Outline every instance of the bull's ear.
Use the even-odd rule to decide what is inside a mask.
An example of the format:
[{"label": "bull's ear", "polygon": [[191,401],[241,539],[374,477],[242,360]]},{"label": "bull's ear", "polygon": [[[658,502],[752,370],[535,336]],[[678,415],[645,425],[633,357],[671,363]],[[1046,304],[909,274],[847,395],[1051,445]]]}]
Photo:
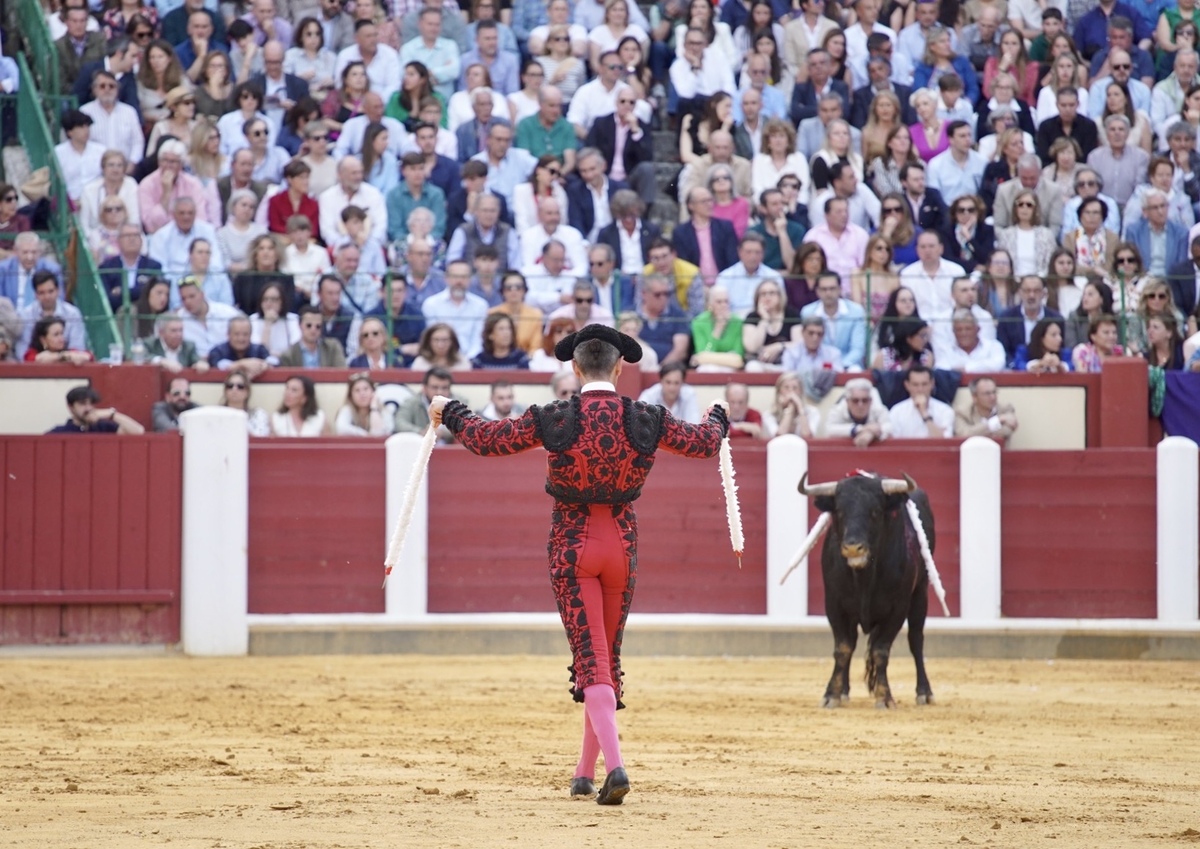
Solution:
[{"label": "bull's ear", "polygon": [[889,512],[897,510],[904,506],[909,497],[907,493],[892,494],[885,495],[885,510]]},{"label": "bull's ear", "polygon": [[813,500],[814,505],[818,511],[832,513],[835,511],[835,498],[832,496],[816,496]]}]

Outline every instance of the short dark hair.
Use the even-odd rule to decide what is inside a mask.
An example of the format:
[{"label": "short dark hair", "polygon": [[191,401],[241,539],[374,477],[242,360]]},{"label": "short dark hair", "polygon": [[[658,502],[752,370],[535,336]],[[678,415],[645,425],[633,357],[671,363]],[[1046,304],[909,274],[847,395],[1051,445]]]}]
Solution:
[{"label": "short dark hair", "polygon": [[962,79],[958,74],[950,72],[942,75],[938,81],[938,86],[940,91],[963,91],[965,87]]},{"label": "short dark hair", "polygon": [[668,375],[677,371],[685,380],[687,373],[687,366],[684,362],[678,361],[671,361],[663,363],[660,367],[659,372],[660,380]]},{"label": "short dark hair", "polygon": [[913,163],[907,163],[901,167],[899,174],[899,178],[901,181],[905,181],[912,170],[919,170],[925,173],[926,169],[924,163],[920,162],[915,162]]},{"label": "short dark hair", "polygon": [[425,160],[424,155],[418,152],[411,152],[403,155],[401,159],[401,168],[423,168]]},{"label": "short dark hair", "polygon": [[477,36],[479,31],[487,29],[498,30],[497,21],[490,19],[487,19],[476,22],[476,34]]},{"label": "short dark hair", "polygon": [[447,368],[436,366],[429,369],[425,374],[422,381],[422,386],[427,386],[432,379],[442,380],[453,383],[453,378],[451,373]]},{"label": "short dark hair", "polygon": [[482,259],[499,260],[499,252],[494,245],[481,245],[473,251],[475,259]]},{"label": "short dark hair", "polygon": [[1044,10],[1042,15],[1043,19],[1050,18],[1059,20],[1060,22],[1064,20],[1062,11],[1055,7],[1051,6]]},{"label": "short dark hair", "polygon": [[824,205],[824,211],[827,216],[830,212],[833,204],[837,202],[848,203],[850,202],[846,199],[833,195],[825,200]]},{"label": "short dark hair", "polygon": [[665,238],[660,236],[654,239],[649,246],[647,252],[647,256],[653,251],[660,248],[664,248],[674,251],[674,244]]},{"label": "short dark hair", "polygon": [[907,382],[913,374],[924,374],[929,375],[932,381],[933,374],[931,369],[923,364],[918,363],[911,366],[905,373],[905,381]]},{"label": "short dark hair", "polygon": [[321,315],[321,311],[318,307],[308,303],[301,305],[297,312],[299,319],[302,320],[305,315],[315,314],[319,316]]},{"label": "short dark hair", "polygon": [[47,282],[54,282],[57,289],[60,286],[58,278],[55,272],[43,269],[35,272],[32,276],[31,282],[33,290],[36,291],[38,287]]},{"label": "short dark hair", "polygon": [[1082,201],[1077,212],[1081,215],[1085,207],[1091,204],[1098,204],[1100,208],[1101,214],[1103,219],[1107,220],[1108,212],[1108,204],[1097,196],[1093,196]]},{"label": "short dark hair", "polygon": [[286,164],[282,173],[284,178],[291,179],[302,176],[306,174],[311,174],[311,167],[306,163],[297,157]]},{"label": "short dark hair", "polygon": [[355,24],[355,34],[361,29],[366,26],[376,26],[374,19],[358,19]]},{"label": "short dark hair", "polygon": [[949,122],[946,132],[948,138],[953,136],[957,131],[959,129],[965,127],[970,128],[970,124],[968,122],[959,120]]},{"label": "short dark hair", "polygon": [[97,403],[100,401],[100,395],[93,389],[91,385],[86,386],[77,386],[68,391],[66,398],[66,402],[69,406],[86,401]]},{"label": "short dark hair", "polygon": [[63,131],[68,133],[77,128],[83,126],[91,126],[94,120],[88,115],[77,109],[69,109],[64,112],[61,118],[61,126]]},{"label": "short dark hair", "polygon": [[585,377],[600,378],[606,378],[611,375],[621,357],[620,353],[616,347],[609,343],[599,339],[590,339],[576,346],[574,350],[574,360]]},{"label": "short dark hair", "polygon": [[486,177],[488,172],[488,165],[484,162],[472,159],[463,164],[460,174],[460,179],[474,178],[479,177]]}]

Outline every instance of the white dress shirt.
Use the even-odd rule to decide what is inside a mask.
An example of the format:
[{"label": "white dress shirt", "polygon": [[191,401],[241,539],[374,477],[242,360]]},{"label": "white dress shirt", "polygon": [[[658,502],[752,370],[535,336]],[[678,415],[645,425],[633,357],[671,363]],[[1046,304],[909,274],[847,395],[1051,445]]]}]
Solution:
[{"label": "white dress shirt", "polygon": [[[246,120],[238,108],[223,115],[217,120],[217,129],[220,135],[220,152],[230,158],[238,150],[249,147],[249,142],[244,133],[244,128]],[[268,147],[276,145],[277,131],[275,126],[269,119],[265,112],[260,111],[255,113],[255,117],[264,121],[268,128]]]},{"label": "white dress shirt", "polygon": [[[929,429],[921,414],[917,410],[910,397],[891,407],[889,415],[893,428],[892,437],[897,438],[929,438]],[[928,413],[933,419],[933,423],[942,431],[945,438],[952,438],[955,419],[954,408],[932,397],[928,400]]]},{"label": "white dress shirt", "polygon": [[913,291],[919,315],[933,317],[949,312],[953,306],[951,291],[953,280],[966,275],[964,268],[956,263],[942,259],[933,274],[928,274],[920,260],[904,268],[900,274],[901,284]]},{"label": "white dress shirt", "polygon": [[[948,310],[925,319],[930,324],[932,332],[931,345],[937,366],[941,367],[944,360],[948,358],[955,343],[952,326],[952,318],[953,310]],[[984,308],[977,304],[970,308],[979,326],[980,339],[996,340],[996,327],[994,317]]]},{"label": "white dress shirt", "polygon": [[[99,227],[101,202],[107,197],[102,177],[85,184],[80,199],[80,224],[86,233]],[[117,196],[125,203],[128,223],[141,226],[138,191],[138,183],[131,177],[125,176]]]},{"label": "white dress shirt", "polygon": [[984,339],[981,334],[974,349],[969,352],[960,347],[956,340],[952,340],[951,346],[940,354],[935,354],[935,361],[938,368],[968,373],[991,373],[1004,371],[1007,360],[1006,353],[1000,341]]},{"label": "white dress shirt", "polygon": [[135,164],[142,162],[145,145],[145,136],[136,110],[128,104],[118,101],[111,112],[106,111],[97,99],[81,106],[79,110],[93,119],[90,137],[92,141],[102,145],[105,150],[116,150],[124,154],[128,162]]},{"label": "white dress shirt", "polygon": [[450,326],[457,336],[462,354],[469,360],[483,351],[483,330],[489,308],[487,302],[482,298],[469,292],[464,293],[462,300],[455,300],[452,296],[450,288],[427,297],[421,308],[427,323],[441,322]]},{"label": "white dress shirt", "polygon": [[718,274],[715,285],[724,287],[729,293],[731,311],[736,315],[743,318],[754,310],[754,297],[757,287],[765,280],[772,280],[783,286],[783,279],[778,272],[762,263],[753,273],[748,272],[741,260]]},{"label": "white dress shirt", "polygon": [[353,195],[347,195],[340,182],[321,193],[318,199],[319,209],[319,224],[322,240],[327,244],[332,245],[345,240],[345,231],[341,216],[344,209],[351,204],[363,208],[367,215],[372,239],[383,245],[387,238],[387,213],[384,198],[380,191],[364,181]]},{"label": "white dress shirt", "polygon": [[657,383],[642,392],[638,399],[646,403],[665,407],[672,416],[678,420],[695,424],[699,424],[701,419],[700,409],[694,388],[685,383],[680,387],[679,396],[674,404],[668,406],[664,403],[661,383]]},{"label": "white dress shirt", "polygon": [[546,231],[542,224],[530,228],[521,234],[522,267],[540,267],[539,261],[546,243],[552,240],[556,240],[562,243],[566,250],[566,259],[565,270],[573,273],[577,276],[586,274],[589,268],[586,255],[587,244],[582,235],[576,228],[560,223],[552,234]]},{"label": "white dress shirt", "polygon": [[722,91],[733,95],[737,89],[733,77],[733,69],[713,46],[704,49],[700,67],[694,70],[687,59],[683,57],[676,58],[671,64],[669,72],[670,79],[680,99],[693,99],[697,97],[709,97]]},{"label": "white dress shirt", "polygon": [[101,160],[107,149],[103,145],[93,141],[88,141],[82,152],[76,150],[69,140],[56,145],[54,149],[70,200],[76,203],[80,201],[85,186],[100,177],[102,173]]},{"label": "white dress shirt", "polygon": [[643,256],[642,241],[642,226],[639,219],[632,234],[628,233],[624,226],[618,222],[616,227],[621,253],[622,266],[619,270],[628,275],[640,275],[648,261],[648,257]]},{"label": "white dress shirt", "polygon": [[521,270],[527,281],[526,303],[539,309],[546,315],[563,305],[562,296],[571,294],[580,276],[564,271],[558,275],[551,275],[540,265],[527,266]]},{"label": "white dress shirt", "polygon": [[[600,78],[596,78],[579,87],[571,98],[566,117],[569,123],[589,130],[596,119],[615,112],[617,95],[622,89],[630,87],[622,81],[618,81],[611,91],[605,88]],[[652,115],[649,103],[640,99],[634,107],[634,114],[644,126],[649,126]]]},{"label": "white dress shirt", "polygon": [[236,307],[218,303],[209,303],[207,314],[203,322],[196,318],[184,308],[178,309],[178,314],[183,321],[184,329],[184,339],[193,343],[199,356],[206,358],[212,348],[228,340],[228,323],[232,319],[243,315]]},{"label": "white dress shirt", "polygon": [[[350,155],[361,156],[366,127],[371,123],[368,116],[364,114],[349,119],[343,125],[332,155],[337,159]],[[380,122],[388,131],[388,149],[399,159],[404,153],[409,134],[401,122],[389,116],[383,116]]]},{"label": "white dress shirt", "polygon": [[[376,48],[376,54],[370,63],[366,65],[366,73],[370,83],[370,90],[378,93],[386,104],[392,95],[399,89],[403,74],[403,69],[398,52],[387,44],[379,43]],[[357,44],[353,44],[338,52],[334,75],[335,81],[340,81],[345,67],[351,63],[363,61],[361,52]]]}]

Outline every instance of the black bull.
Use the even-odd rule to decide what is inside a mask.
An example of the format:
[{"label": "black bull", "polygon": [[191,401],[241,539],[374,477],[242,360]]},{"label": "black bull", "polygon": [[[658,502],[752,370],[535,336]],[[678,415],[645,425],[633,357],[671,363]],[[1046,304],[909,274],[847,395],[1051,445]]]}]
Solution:
[{"label": "black bull", "polygon": [[932,552],[934,545],[934,521],[927,497],[906,474],[904,481],[856,475],[837,482],[806,486],[806,476],[800,481],[800,493],[814,497],[816,509],[832,514],[821,555],[826,614],[835,639],[834,668],[824,696],[824,707],[835,707],[850,699],[849,665],[857,643],[859,626],[868,637],[866,683],[880,708],[895,707],[886,672],[892,644],[907,619],[909,646],[916,665],[918,705],[934,701],[923,658],[923,632],[928,606],[928,575],[905,503],[911,499],[917,507]]}]

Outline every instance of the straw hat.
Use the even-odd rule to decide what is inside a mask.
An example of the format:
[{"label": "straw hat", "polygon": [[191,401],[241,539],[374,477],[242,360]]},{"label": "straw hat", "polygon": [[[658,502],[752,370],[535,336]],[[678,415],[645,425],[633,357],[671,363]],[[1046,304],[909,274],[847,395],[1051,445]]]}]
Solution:
[{"label": "straw hat", "polygon": [[165,100],[165,104],[168,109],[173,109],[181,103],[186,98],[194,96],[192,92],[187,86],[178,86],[171,89],[166,95]]}]

